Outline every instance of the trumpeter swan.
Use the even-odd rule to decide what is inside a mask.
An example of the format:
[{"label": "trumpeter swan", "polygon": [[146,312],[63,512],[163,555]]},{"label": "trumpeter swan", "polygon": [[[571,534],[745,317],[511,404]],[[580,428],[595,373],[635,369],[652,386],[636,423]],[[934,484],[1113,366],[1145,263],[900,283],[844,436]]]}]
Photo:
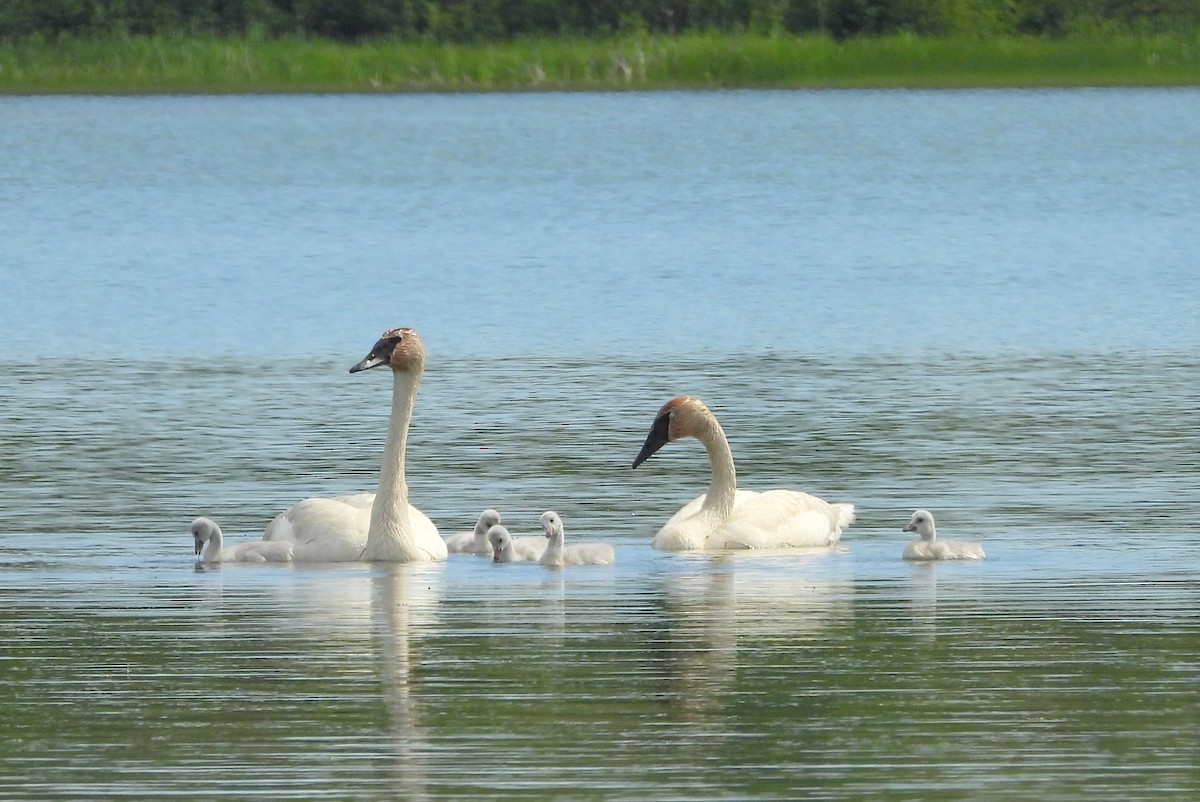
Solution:
[{"label": "trumpeter swan", "polygon": [[846,503],[831,504],[809,494],[781,489],[759,492],[737,489],[733,457],[725,434],[714,414],[695,396],[680,396],[666,403],[659,411],[643,446],[633,463],[635,469],[668,442],[689,436],[697,438],[705,446],[713,476],[708,490],[675,513],[656,534],[652,545],[660,550],[749,549],[829,546],[836,543],[843,528],[854,521],[853,505]]},{"label": "trumpeter swan", "polygon": [[539,561],[542,565],[558,567],[566,565],[612,565],[615,560],[615,552],[613,547],[607,543],[597,542],[580,543],[569,546],[564,546],[565,530],[561,517],[554,511],[546,511],[539,518],[549,542]]},{"label": "trumpeter swan", "polygon": [[956,560],[963,559],[972,560],[983,559],[985,554],[980,544],[971,542],[942,540],[937,540],[935,519],[932,513],[926,510],[918,509],[912,515],[910,521],[902,530],[906,532],[916,532],[920,537],[906,545],[903,552],[903,558],[909,560]]},{"label": "trumpeter swan", "polygon": [[500,513],[494,509],[488,508],[480,514],[473,531],[461,532],[448,535],[444,538],[450,553],[462,553],[482,555],[492,555],[492,550],[486,538],[487,531],[493,526],[501,523],[502,519]]},{"label": "trumpeter swan", "polygon": [[378,493],[303,500],[276,517],[267,527],[263,540],[294,543],[294,559],[306,561],[346,561],[369,560],[404,562],[443,560],[447,555],[446,544],[429,518],[409,503],[405,472],[406,441],[413,408],[426,357],[425,350],[417,333],[412,328],[396,328],[383,333],[366,357],[349,370],[354,373],[385,365],[391,368],[393,379],[392,407],[380,469]]},{"label": "trumpeter swan", "polygon": [[536,561],[540,558],[546,547],[546,538],[541,536],[521,537],[514,537],[504,525],[494,525],[487,531],[487,539],[492,548],[493,559],[495,563],[526,561]]},{"label": "trumpeter swan", "polygon": [[194,539],[195,553],[205,562],[287,562],[293,559],[293,547],[291,543],[258,540],[241,543],[230,547],[223,547],[223,532],[216,522],[206,517],[201,516],[193,520],[190,529]]}]

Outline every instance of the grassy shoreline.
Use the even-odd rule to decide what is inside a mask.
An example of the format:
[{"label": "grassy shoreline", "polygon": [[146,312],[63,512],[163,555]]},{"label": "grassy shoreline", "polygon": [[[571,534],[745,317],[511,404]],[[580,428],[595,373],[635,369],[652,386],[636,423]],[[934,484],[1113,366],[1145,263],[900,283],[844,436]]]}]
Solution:
[{"label": "grassy shoreline", "polygon": [[907,88],[1173,86],[1200,86],[1200,36],[1199,32],[1157,37],[1007,38],[989,40],[927,39],[908,36],[851,39],[840,43],[826,37],[687,34],[673,37],[637,36],[600,40],[548,39],[466,45],[387,41],[346,44],[310,39],[228,39],[201,37],[155,37],[0,44],[0,94],[341,93],[625,90],[731,88]]}]

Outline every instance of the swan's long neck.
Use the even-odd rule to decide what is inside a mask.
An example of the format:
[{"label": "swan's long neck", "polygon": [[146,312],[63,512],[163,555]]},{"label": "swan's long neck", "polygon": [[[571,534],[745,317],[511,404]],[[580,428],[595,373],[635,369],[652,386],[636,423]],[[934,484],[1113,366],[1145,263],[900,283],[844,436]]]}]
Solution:
[{"label": "swan's long neck", "polygon": [[393,398],[388,431],[381,463],[379,488],[372,507],[367,542],[363,555],[363,559],[404,561],[418,559],[418,550],[412,535],[405,470],[406,441],[420,378],[419,372],[393,371]]},{"label": "swan's long neck", "polygon": [[737,492],[736,475],[733,457],[725,434],[716,417],[710,414],[704,416],[697,425],[696,437],[702,442],[708,455],[712,472],[712,479],[701,509],[706,513],[724,520],[731,516]]},{"label": "swan's long neck", "polygon": [[559,566],[563,565],[564,538],[560,535],[548,534],[548,543],[546,549],[540,559],[540,562],[544,565]]},{"label": "swan's long neck", "polygon": [[214,527],[207,544],[203,552],[203,559],[207,562],[214,562],[219,561],[219,555],[223,548],[223,535],[219,527]]},{"label": "swan's long neck", "polygon": [[926,541],[931,543],[936,540],[936,528],[934,524],[930,522],[927,533],[922,533],[922,538]]}]

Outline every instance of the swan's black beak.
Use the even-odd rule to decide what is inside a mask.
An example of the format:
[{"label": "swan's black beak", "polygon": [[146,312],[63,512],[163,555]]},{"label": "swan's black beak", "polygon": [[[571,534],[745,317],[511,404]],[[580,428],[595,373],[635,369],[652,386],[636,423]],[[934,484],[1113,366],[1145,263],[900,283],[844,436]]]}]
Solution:
[{"label": "swan's black beak", "polygon": [[195,549],[195,555],[200,555],[202,551],[204,543],[201,539],[195,537],[194,541]]},{"label": "swan's black beak", "polygon": [[656,418],[641,450],[635,459],[631,467],[635,469],[647,459],[669,442],[670,413],[665,413]]},{"label": "swan's black beak", "polygon": [[357,363],[349,369],[350,374],[370,369],[386,363],[387,360],[371,355]]},{"label": "swan's black beak", "polygon": [[370,369],[388,363],[396,344],[394,339],[385,338],[378,340],[367,356],[349,369],[349,373],[354,373]]}]

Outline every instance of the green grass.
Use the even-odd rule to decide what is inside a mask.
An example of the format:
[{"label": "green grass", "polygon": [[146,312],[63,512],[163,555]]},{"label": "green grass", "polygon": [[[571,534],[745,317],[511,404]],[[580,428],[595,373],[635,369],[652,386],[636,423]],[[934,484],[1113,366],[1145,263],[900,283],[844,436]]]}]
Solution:
[{"label": "green grass", "polygon": [[0,94],[95,93],[368,92],[595,90],[676,88],[931,87],[1174,85],[1200,85],[1200,32],[1170,36],[1049,39],[1007,38],[981,41],[900,36],[834,41],[825,37],[730,35],[641,36],[600,40],[547,39],[476,45],[442,45],[429,42],[384,41],[350,45],[310,39],[267,40],[157,37],[0,44]]}]

